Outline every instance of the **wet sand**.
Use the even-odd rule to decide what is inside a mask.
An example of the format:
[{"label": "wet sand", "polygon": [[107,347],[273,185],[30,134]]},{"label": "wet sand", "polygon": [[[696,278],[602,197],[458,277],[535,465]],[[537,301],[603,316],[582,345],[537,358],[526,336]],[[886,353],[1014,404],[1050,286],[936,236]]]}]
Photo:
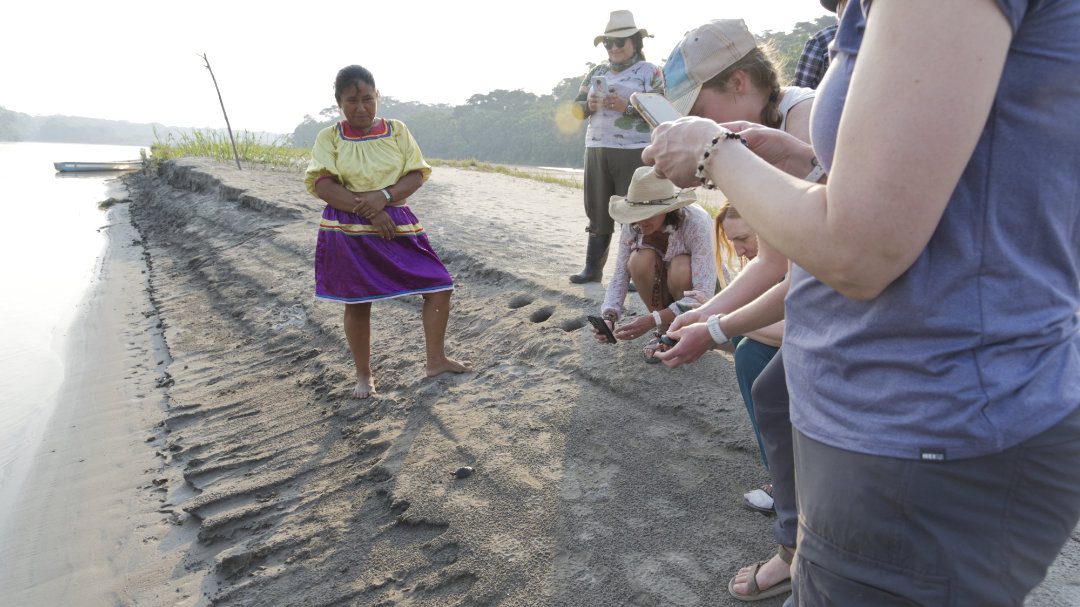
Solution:
[{"label": "wet sand", "polygon": [[[447,342],[449,354],[474,361],[476,373],[425,379],[419,297],[375,303],[373,309],[373,352],[378,398],[351,400],[351,365],[341,328],[341,307],[312,299],[312,252],[321,204],[305,192],[296,173],[237,169],[201,160],[185,160],[130,179],[130,214],[140,234],[123,237],[125,206],[110,229],[114,243],[80,339],[85,366],[65,383],[65,398],[37,458],[16,531],[0,547],[1,571],[0,604],[278,605],[735,605],[726,584],[738,568],[772,553],[771,519],[741,508],[741,494],[766,481],[728,356],[717,353],[688,368],[672,370],[642,362],[639,342],[609,346],[593,341],[584,319],[603,299],[601,285],[571,286],[564,277],[580,268],[585,243],[579,190],[498,175],[443,168],[409,201],[457,281]],[[1031,605],[1080,604],[1080,539],[1076,534]],[[459,465],[475,467],[469,479],[450,476]]]}]

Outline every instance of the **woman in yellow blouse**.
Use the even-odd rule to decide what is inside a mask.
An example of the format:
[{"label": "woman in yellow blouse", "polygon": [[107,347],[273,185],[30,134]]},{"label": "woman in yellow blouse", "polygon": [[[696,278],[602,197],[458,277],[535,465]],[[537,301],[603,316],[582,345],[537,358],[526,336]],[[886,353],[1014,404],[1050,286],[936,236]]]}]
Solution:
[{"label": "woman in yellow blouse", "polygon": [[400,121],[377,117],[379,94],[370,71],[354,64],[339,71],[335,81],[335,99],[345,119],[319,132],[312,151],[312,158],[304,180],[309,192],[328,203],[322,214],[315,255],[316,298],[345,303],[344,328],[356,367],[357,383],[352,395],[364,399],[375,392],[370,362],[370,302],[419,293],[424,299],[422,317],[426,346],[427,376],[472,371],[469,363],[448,359],[443,347],[454,283],[418,220],[405,203],[430,175],[431,170],[407,127]]}]

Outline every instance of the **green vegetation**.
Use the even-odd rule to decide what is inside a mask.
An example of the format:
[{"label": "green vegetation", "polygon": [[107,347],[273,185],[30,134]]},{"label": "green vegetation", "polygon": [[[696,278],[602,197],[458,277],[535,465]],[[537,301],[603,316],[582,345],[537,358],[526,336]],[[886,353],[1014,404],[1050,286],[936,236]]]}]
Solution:
[{"label": "green vegetation", "polygon": [[[19,141],[102,144],[144,146],[162,138],[162,133],[176,137],[192,133],[192,129],[169,127],[156,123],[138,123],[71,116],[33,116],[0,107],[0,141]],[[266,139],[274,136],[258,132],[257,137]]]},{"label": "green vegetation", "polygon": [[[401,101],[385,95],[380,101],[380,115],[401,120],[406,123],[427,156],[451,159],[474,159],[480,162],[515,165],[583,167],[585,122],[572,116],[569,105],[576,96],[581,82],[593,65],[585,63],[585,72],[561,80],[548,95],[536,95],[519,90],[498,90],[472,96],[461,106],[443,104],[431,105]],[[790,32],[765,32],[756,38],[771,54],[780,70],[782,83],[790,82],[805,43],[817,31],[835,23],[835,17],[828,15],[811,22],[798,22]],[[340,119],[338,108],[331,106],[321,110],[315,117],[308,115],[292,134],[293,144],[298,147],[310,147],[319,131]]]},{"label": "green vegetation", "polygon": [[[564,79],[564,83],[573,82],[568,86],[557,86],[551,95],[537,95],[523,91],[498,90],[472,96],[461,106],[451,106],[443,104],[431,105],[401,101],[385,95],[380,101],[379,115],[404,121],[427,157],[462,159],[474,158],[483,162],[520,165],[581,167],[583,162],[585,122],[569,116],[568,102],[577,94],[577,86],[584,77],[583,73],[578,77]],[[319,112],[317,117],[307,116],[292,134],[292,142],[298,147],[311,147],[319,131],[340,119],[337,107],[327,107]]]},{"label": "green vegetation", "polygon": [[[211,158],[226,163],[232,163],[234,158],[228,135],[219,131],[194,131],[177,135],[169,133],[163,141],[157,139],[151,147],[151,153],[154,160],[163,161],[173,158],[190,156]],[[242,162],[268,167],[299,170],[306,167],[309,157],[308,150],[294,148],[288,144],[288,138],[284,136],[268,141],[264,140],[249,132],[241,131],[236,138],[237,152]]]},{"label": "green vegetation", "polygon": [[[561,80],[548,95],[536,95],[522,91],[497,90],[472,96],[461,106],[404,102],[385,95],[380,102],[380,115],[401,120],[406,123],[432,165],[501,174],[578,188],[582,187],[580,181],[549,172],[505,165],[534,166],[581,167],[583,162],[585,122],[572,116],[569,105],[577,94],[580,82],[593,66],[585,63],[585,72]],[[308,115],[290,136],[271,137],[242,132],[236,142],[241,162],[253,165],[300,171],[307,165],[310,149],[318,132],[340,119],[338,108],[331,105],[314,116]],[[233,157],[227,134],[223,131],[168,131],[162,139],[155,128],[152,155],[157,161],[182,156],[203,156],[230,163]],[[797,23],[790,32],[765,32],[756,38],[770,49],[782,73],[781,82],[790,82],[805,42],[817,31],[835,23],[835,17],[823,16],[815,21]],[[0,129],[11,126],[12,120],[0,111]]]},{"label": "green vegetation", "polygon": [[[585,123],[571,115],[567,104],[577,95],[579,84],[593,65],[583,62],[584,72],[561,80],[548,95],[536,95],[519,90],[498,90],[472,96],[461,106],[400,101],[388,96],[381,99],[380,114],[406,122],[427,156],[439,158],[458,159],[473,158],[481,162],[517,165],[582,167]],[[29,141],[145,145],[154,141],[156,158],[173,155],[202,155],[231,160],[231,149],[218,145],[228,139],[225,130],[196,130],[149,124],[68,116],[33,116],[0,108],[0,141]],[[289,148],[310,149],[318,131],[339,119],[338,108],[332,106],[304,119],[289,136],[243,133],[238,144],[242,160],[277,167],[303,165],[303,153]],[[767,31],[756,37],[774,50],[782,71],[782,82],[790,82],[805,41],[817,31],[836,22],[830,14],[814,21],[796,23],[790,32]],[[671,49],[648,48],[651,57],[659,57]]]},{"label": "green vegetation", "polygon": [[[520,91],[499,90],[473,95],[462,105],[408,103],[385,95],[380,101],[380,115],[404,121],[428,158],[457,159],[432,162],[436,165],[499,173],[580,187],[577,183],[560,176],[517,169],[501,165],[571,167],[583,166],[585,122],[572,115],[571,104],[592,64],[583,62],[583,73],[563,79],[545,96]],[[231,163],[232,153],[226,131],[180,129],[154,124],[142,124],[64,116],[35,117],[0,108],[0,141],[49,141],[145,145],[151,141],[155,160],[184,156],[204,156]],[[298,171],[307,165],[308,153],[318,132],[339,119],[338,107],[331,106],[306,117],[289,136],[242,132],[237,142],[241,162]],[[799,22],[788,32],[765,31],[757,40],[772,49],[782,73],[781,81],[789,83],[806,40],[819,30],[836,22],[831,14],[810,22]],[[657,57],[670,49],[650,48],[650,56]]]},{"label": "green vegetation", "polygon": [[[158,141],[151,146],[151,158],[157,162],[180,157],[204,157],[227,163],[233,163],[232,149],[227,135],[215,131],[205,132],[194,131],[190,134],[167,137],[164,142]],[[241,133],[237,140],[237,150],[242,163],[289,170],[302,171],[307,165],[311,155],[308,150],[291,147],[285,137],[266,143],[261,142],[248,133]],[[574,180],[527,170],[481,162],[474,159],[458,160],[427,159],[433,167],[448,167],[481,172],[494,173],[572,187],[580,188],[581,184]]]},{"label": "green vegetation", "polygon": [[774,60],[776,58],[780,70],[782,83],[790,83],[794,78],[794,73],[800,56],[807,40],[817,32],[831,25],[836,25],[836,17],[832,15],[825,15],[812,22],[797,22],[790,32],[780,32],[766,31],[756,37],[760,43],[768,44],[775,52]]}]

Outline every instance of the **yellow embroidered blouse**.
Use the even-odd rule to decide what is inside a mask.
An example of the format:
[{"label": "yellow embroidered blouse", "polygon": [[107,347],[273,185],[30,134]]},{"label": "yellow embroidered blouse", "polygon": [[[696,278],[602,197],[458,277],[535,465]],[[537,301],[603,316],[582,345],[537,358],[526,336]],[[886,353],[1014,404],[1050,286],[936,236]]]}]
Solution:
[{"label": "yellow embroidered blouse", "polygon": [[375,128],[369,135],[359,135],[352,130],[344,120],[319,132],[312,150],[312,157],[305,175],[305,187],[314,195],[314,187],[316,180],[325,175],[332,176],[348,190],[356,192],[379,190],[397,183],[405,174],[419,169],[425,182],[430,176],[431,168],[423,158],[420,148],[403,122],[392,119],[384,119],[383,128]]}]

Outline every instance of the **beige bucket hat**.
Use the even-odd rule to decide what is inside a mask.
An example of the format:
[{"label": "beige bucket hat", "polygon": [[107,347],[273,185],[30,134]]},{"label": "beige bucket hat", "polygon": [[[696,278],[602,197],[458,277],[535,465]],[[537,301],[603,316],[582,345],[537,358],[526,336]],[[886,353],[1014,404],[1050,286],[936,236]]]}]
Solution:
[{"label": "beige bucket hat", "polygon": [[617,10],[611,12],[607,26],[604,33],[594,38],[594,46],[599,45],[603,41],[605,37],[618,38],[626,38],[640,32],[643,37],[653,37],[643,28],[638,28],[635,23],[631,11],[625,10]]},{"label": "beige bucket hat", "polygon": [[652,166],[643,166],[636,169],[625,197],[611,196],[609,203],[609,213],[612,218],[620,223],[627,224],[640,221],[681,208],[696,202],[696,193],[693,189],[679,191],[671,181],[657,176]]}]

